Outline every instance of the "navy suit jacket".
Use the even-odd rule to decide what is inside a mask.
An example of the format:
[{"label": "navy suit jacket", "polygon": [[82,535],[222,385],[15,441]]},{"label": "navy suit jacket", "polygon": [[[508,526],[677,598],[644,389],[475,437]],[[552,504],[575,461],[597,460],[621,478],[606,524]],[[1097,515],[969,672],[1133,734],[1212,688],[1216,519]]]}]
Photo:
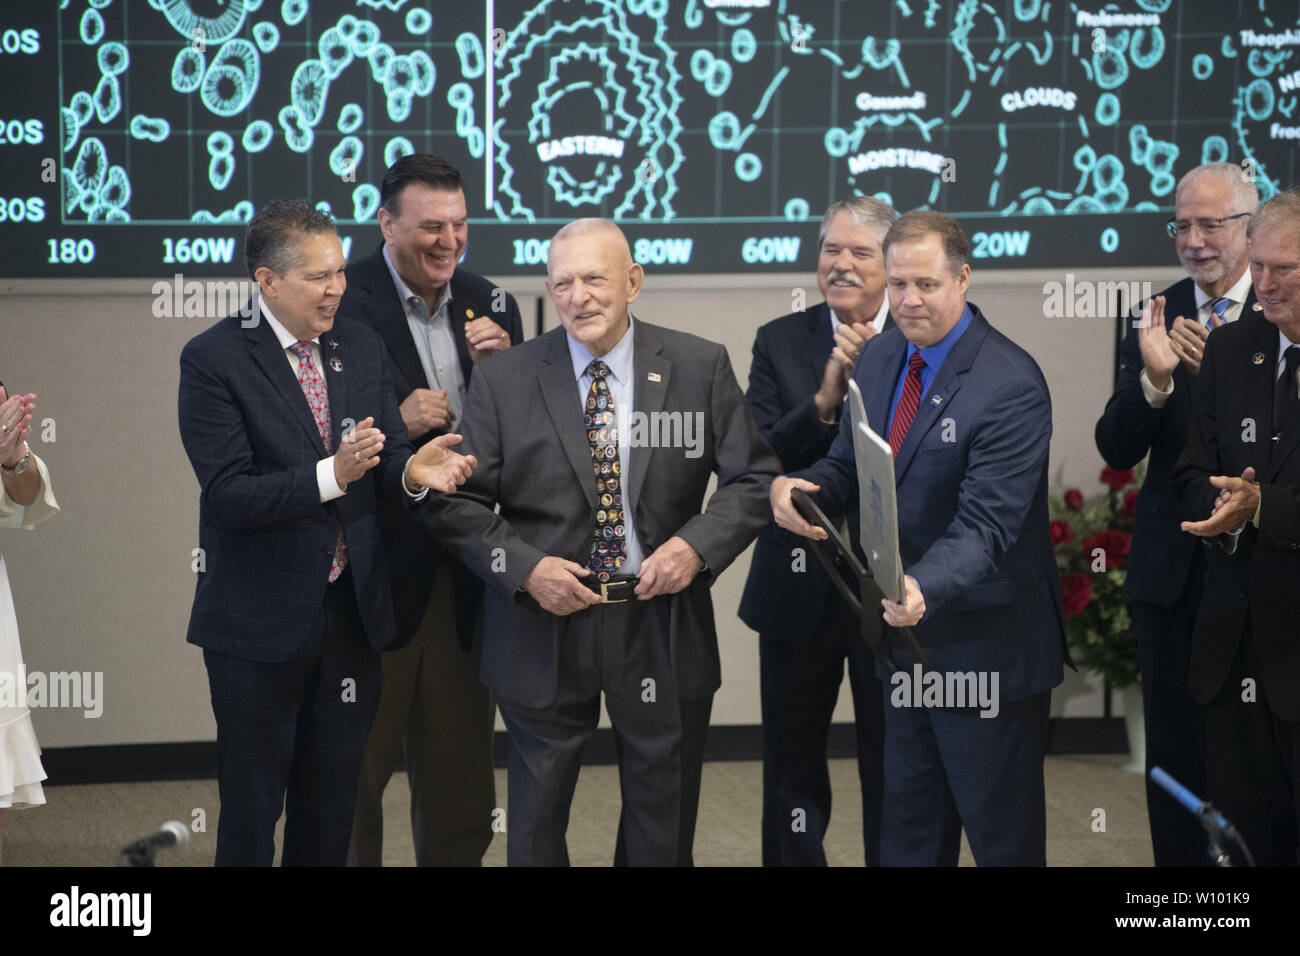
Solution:
[{"label": "navy suit jacket", "polygon": [[[900,550],[904,571],[917,581],[926,603],[926,614],[913,631],[939,672],[998,671],[1000,698],[1009,702],[1052,688],[1063,680],[1063,662],[1068,660],[1058,574],[1050,537],[1047,497],[1047,464],[1052,423],[1049,390],[1036,362],[1025,351],[992,327],[975,304],[969,304],[974,320],[951,349],[923,398],[895,461]],[[908,344],[900,329],[892,329],[870,339],[859,357],[853,375],[862,392],[869,423],[878,434],[885,434],[894,390],[904,366]],[[857,504],[858,488],[850,421],[846,415],[828,457],[796,475],[822,485],[817,500],[833,518]],[[911,667],[910,655],[896,650],[899,666]]]},{"label": "navy suit jacket", "polygon": [[[1208,518],[1219,491],[1208,482],[1212,475],[1239,476],[1247,466],[1254,467],[1261,495],[1259,528],[1247,521],[1232,555],[1218,545],[1209,548],[1209,572],[1193,634],[1188,693],[1203,704],[1213,699],[1229,673],[1249,616],[1259,682],[1271,708],[1285,721],[1300,722],[1300,586],[1300,418],[1293,417],[1274,442],[1273,401],[1279,354],[1278,329],[1260,313],[1247,309],[1239,320],[1214,330],[1208,339],[1196,385],[1195,407],[1188,443],[1170,481],[1173,489],[1182,495],[1188,520]],[[1253,422],[1253,432],[1243,422]]]},{"label": "navy suit jacket", "polygon": [[[1180,530],[1180,522],[1185,519],[1181,497],[1170,485],[1172,472],[1187,442],[1192,415],[1196,379],[1181,362],[1173,372],[1174,393],[1160,409],[1152,408],[1143,393],[1139,376],[1144,368],[1138,341],[1138,330],[1127,315],[1119,319],[1128,326],[1121,346],[1120,365],[1114,391],[1095,427],[1095,443],[1106,464],[1117,470],[1131,469],[1150,453],[1146,477],[1139,494],[1131,554],[1127,564],[1126,589],[1133,599],[1169,608],[1184,591],[1199,539]],[[1165,321],[1169,329],[1178,315],[1194,319],[1197,313],[1193,280],[1186,278],[1159,293],[1166,298]],[[1255,300],[1253,286],[1243,305],[1242,316],[1248,315]]]},{"label": "navy suit jacket", "polygon": [[[840,426],[821,422],[813,398],[820,385],[834,344],[828,304],[823,302],[811,308],[775,319],[760,327],[755,340],[746,399],[765,440],[778,455],[784,473],[808,467],[827,454]],[[813,637],[828,598],[842,601],[820,563],[807,553],[808,543],[769,520],[758,536],[738,614],[749,628],[779,640],[801,642]],[[805,550],[804,571],[794,571],[792,551],[797,547]],[[856,516],[850,514],[849,531],[855,547],[858,536]],[[887,316],[882,332],[894,327],[892,316]]]},{"label": "navy suit jacket", "polygon": [[[398,406],[416,389],[430,389],[398,292],[382,255],[383,243],[369,256],[346,267],[347,286],[340,305],[340,313],[370,326],[383,339],[392,362],[392,374]],[[389,650],[403,646],[411,640],[427,609],[435,575],[445,555],[441,544],[412,518],[404,501],[388,498],[379,502],[380,531],[388,556],[397,635]],[[463,330],[466,323],[477,317],[490,317],[508,332],[513,346],[523,342],[522,323],[516,299],[487,280],[458,267],[450,281],[451,297],[448,308],[462,373],[467,389],[474,369]],[[475,631],[482,594],[482,582],[456,562],[453,586],[456,597],[457,636],[462,646],[468,650]],[[417,448],[447,431],[434,429],[411,442]],[[452,432],[460,429],[460,422],[452,422]]]},{"label": "navy suit jacket", "polygon": [[262,662],[288,661],[313,631],[322,610],[338,529],[342,526],[364,636],[374,650],[383,649],[395,636],[386,559],[380,544],[375,502],[379,492],[411,503],[400,486],[402,469],[412,450],[395,402],[383,343],[368,327],[337,316],[332,330],[319,338],[329,399],[333,448],[338,448],[344,422],[372,417],[387,439],[379,465],[348,486],[343,496],[322,504],[316,476],[317,461],[327,456],[316,422],[288,359],[267,320],[246,329],[235,313],[190,340],[180,355],[179,424],[182,441],[200,484],[199,539],[205,566],[198,576],[187,641],[218,652]]}]

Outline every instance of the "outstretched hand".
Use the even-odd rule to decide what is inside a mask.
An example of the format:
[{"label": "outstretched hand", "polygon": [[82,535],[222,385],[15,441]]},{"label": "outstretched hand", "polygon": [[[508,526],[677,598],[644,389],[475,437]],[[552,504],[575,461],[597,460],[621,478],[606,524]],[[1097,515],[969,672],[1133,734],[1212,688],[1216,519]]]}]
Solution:
[{"label": "outstretched hand", "polygon": [[450,446],[460,443],[463,437],[458,434],[452,433],[438,436],[420,448],[411,459],[407,472],[411,483],[446,493],[452,493],[469,478],[478,461],[473,455],[464,456],[450,450]]}]

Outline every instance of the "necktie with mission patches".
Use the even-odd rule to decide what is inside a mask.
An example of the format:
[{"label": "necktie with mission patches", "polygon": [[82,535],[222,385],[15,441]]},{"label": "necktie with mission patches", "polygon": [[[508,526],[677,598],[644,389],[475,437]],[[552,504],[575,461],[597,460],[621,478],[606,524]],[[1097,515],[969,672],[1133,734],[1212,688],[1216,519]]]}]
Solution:
[{"label": "necktie with mission patches", "polygon": [[613,396],[607,381],[611,371],[605,361],[595,360],[585,370],[593,379],[585,402],[584,422],[590,447],[598,502],[593,535],[587,566],[600,582],[607,582],[626,559],[618,436]]}]

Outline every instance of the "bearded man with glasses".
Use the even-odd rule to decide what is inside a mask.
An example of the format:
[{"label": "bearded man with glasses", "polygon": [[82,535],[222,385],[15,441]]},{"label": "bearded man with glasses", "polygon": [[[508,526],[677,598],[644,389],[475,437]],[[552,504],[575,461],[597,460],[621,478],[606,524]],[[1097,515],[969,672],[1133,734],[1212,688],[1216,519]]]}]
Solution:
[{"label": "bearded man with glasses", "polygon": [[[1192,416],[1194,387],[1209,331],[1237,319],[1256,305],[1248,263],[1247,219],[1259,204],[1256,189],[1241,168],[1228,163],[1210,163],[1193,168],[1181,178],[1175,193],[1175,217],[1164,224],[1188,276],[1142,304],[1141,319],[1132,319],[1125,331],[1115,389],[1095,429],[1096,445],[1107,464],[1118,470],[1132,468],[1150,453],[1146,478],[1139,496],[1126,582],[1138,636],[1145,725],[1147,768],[1159,765],[1194,792],[1204,794],[1206,781],[1203,712],[1187,692],[1190,645],[1206,573],[1205,555],[1193,536],[1181,532],[1182,500],[1169,485],[1171,473],[1187,441]],[[1147,779],[1148,813],[1156,866],[1205,866],[1205,841],[1198,822]]]}]

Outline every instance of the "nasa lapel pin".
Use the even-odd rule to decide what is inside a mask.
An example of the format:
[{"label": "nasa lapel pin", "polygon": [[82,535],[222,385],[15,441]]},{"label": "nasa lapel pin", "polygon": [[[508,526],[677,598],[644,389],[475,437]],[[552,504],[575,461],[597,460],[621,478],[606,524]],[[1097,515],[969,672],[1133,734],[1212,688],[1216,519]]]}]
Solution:
[{"label": "nasa lapel pin", "polygon": [[1263,311],[1261,303],[1255,302],[1252,306],[1252,310],[1258,312]]},{"label": "nasa lapel pin", "polygon": [[1257,352],[1252,357],[1252,363],[1257,366],[1262,365],[1265,359],[1265,354],[1262,352]]},{"label": "nasa lapel pin", "polygon": [[337,373],[342,371],[343,365],[342,361],[337,357],[332,357],[329,362],[331,369]]},{"label": "nasa lapel pin", "polygon": [[649,372],[647,378],[649,382],[657,383],[661,382],[661,375],[656,372]]},{"label": "nasa lapel pin", "polygon": [[931,399],[931,406],[937,407],[941,404],[942,400],[942,396],[938,395],[934,395]]}]

